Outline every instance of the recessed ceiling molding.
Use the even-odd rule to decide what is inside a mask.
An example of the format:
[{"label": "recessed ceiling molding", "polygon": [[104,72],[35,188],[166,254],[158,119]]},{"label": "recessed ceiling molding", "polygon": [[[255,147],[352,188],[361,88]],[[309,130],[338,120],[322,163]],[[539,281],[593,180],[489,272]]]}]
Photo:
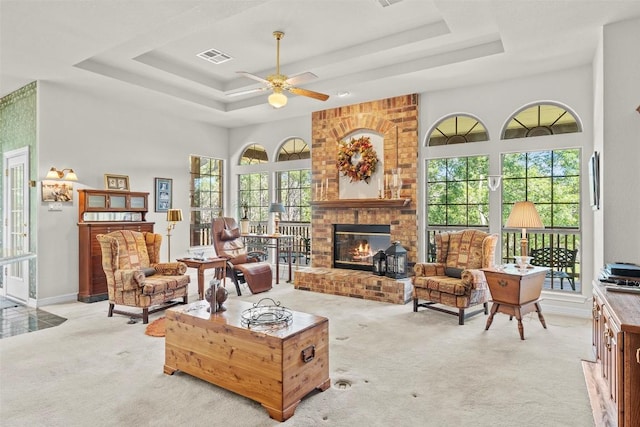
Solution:
[{"label": "recessed ceiling molding", "polygon": [[194,82],[204,86],[207,88],[222,92],[224,91],[224,85],[221,81],[199,71],[188,68],[181,64],[176,62],[172,59],[152,51],[133,58],[133,60],[162,71],[184,79],[189,82]]},{"label": "recessed ceiling molding", "polygon": [[[429,56],[384,67],[366,70],[359,70],[353,73],[332,79],[326,79],[309,86],[310,90],[326,90],[333,87],[357,87],[362,81],[371,80],[380,80],[400,74],[409,74],[447,65],[468,61],[497,54],[504,53],[504,47],[498,35],[489,35],[481,38],[482,42],[466,43],[465,47],[454,50],[448,50],[443,53]],[[211,96],[207,96],[206,91],[198,91],[196,87],[188,88],[170,84],[158,79],[121,69],[91,59],[76,63],[76,67],[142,87],[174,97],[220,111],[231,111],[254,106],[264,102],[264,93],[258,93],[243,100],[232,102],[217,101]],[[201,83],[209,89],[216,92],[217,88]],[[193,84],[193,79],[186,82]]]},{"label": "recessed ceiling molding", "polygon": [[161,81],[150,79],[144,76],[137,74],[89,59],[74,65],[75,67],[89,71],[124,82],[128,83],[177,98],[204,106],[220,111],[226,111],[225,104],[208,97],[203,96],[202,92],[192,92]]},{"label": "recessed ceiling molding", "polygon": [[[352,59],[374,54],[383,55],[384,51],[406,46],[450,34],[450,30],[445,21],[440,20],[425,25],[379,38],[370,42],[351,46],[347,48],[328,53],[317,55],[308,60],[286,63],[282,62],[282,67],[288,75],[292,76],[301,72],[318,68]],[[240,77],[224,83],[202,72],[185,68],[180,64],[173,61],[169,61],[153,50],[134,57],[134,60],[163,71],[223,92],[237,91],[254,87],[253,83],[245,78]],[[263,75],[272,74],[274,70],[271,68],[257,71],[249,70],[252,74]]]},{"label": "recessed ceiling molding", "polygon": [[[287,63],[282,62],[281,67],[286,70],[288,75],[293,75],[306,71],[313,71],[319,68],[325,67],[329,64],[334,64],[370,55],[384,55],[385,51],[400,47],[405,48],[410,45],[426,41],[430,39],[450,34],[450,30],[445,21],[441,20],[422,26],[385,36],[365,43],[350,46],[346,48],[316,55],[307,60]],[[226,90],[237,90],[248,86],[246,79],[239,78],[230,82]],[[267,75],[273,73],[274,69],[258,70],[249,72],[259,75]],[[321,79],[323,73],[316,73]]]}]

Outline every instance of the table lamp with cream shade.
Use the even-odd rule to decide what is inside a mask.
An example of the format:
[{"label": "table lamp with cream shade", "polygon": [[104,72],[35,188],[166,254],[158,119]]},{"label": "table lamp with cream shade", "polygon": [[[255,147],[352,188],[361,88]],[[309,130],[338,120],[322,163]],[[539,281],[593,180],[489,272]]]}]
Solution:
[{"label": "table lamp with cream shade", "polygon": [[531,259],[528,255],[528,250],[527,229],[542,229],[544,226],[533,202],[527,201],[519,201],[514,204],[510,214],[505,225],[506,228],[520,228],[522,229],[520,257],[516,257],[516,263],[520,266],[528,266]]},{"label": "table lamp with cream shade", "polygon": [[280,214],[285,212],[285,209],[282,203],[279,203],[275,202],[277,203],[272,203],[270,206],[269,212],[274,214],[274,226],[273,235],[277,236],[280,235],[279,230]]},{"label": "table lamp with cream shade", "polygon": [[181,209],[167,209],[167,219],[168,223],[167,228],[167,236],[168,258],[168,262],[171,262],[170,250],[171,234],[172,231],[175,227],[176,223],[183,220],[182,213]]}]

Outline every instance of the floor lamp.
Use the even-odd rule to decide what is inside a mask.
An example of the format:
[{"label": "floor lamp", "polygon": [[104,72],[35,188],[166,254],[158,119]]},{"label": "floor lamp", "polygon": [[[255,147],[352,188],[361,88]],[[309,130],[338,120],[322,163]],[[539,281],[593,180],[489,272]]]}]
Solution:
[{"label": "floor lamp", "polygon": [[530,259],[528,256],[528,249],[527,230],[532,228],[539,229],[544,228],[544,226],[534,204],[529,201],[521,201],[515,203],[504,227],[511,228],[522,228],[520,257],[515,257],[517,264],[521,267],[528,266]]},{"label": "floor lamp", "polygon": [[168,261],[166,262],[171,262],[170,250],[171,238],[171,231],[175,228],[176,222],[182,221],[182,213],[181,209],[169,209],[167,212],[167,219],[168,223],[167,228],[167,233]]}]

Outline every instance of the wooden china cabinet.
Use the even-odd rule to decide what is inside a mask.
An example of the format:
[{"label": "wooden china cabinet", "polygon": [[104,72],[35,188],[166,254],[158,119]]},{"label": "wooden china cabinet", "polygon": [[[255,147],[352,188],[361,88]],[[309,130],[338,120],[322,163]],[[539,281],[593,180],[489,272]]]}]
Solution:
[{"label": "wooden china cabinet", "polygon": [[595,283],[593,291],[593,333],[592,342],[596,360],[596,367],[591,371],[588,379],[594,383],[602,400],[601,404],[606,415],[606,420],[600,420],[603,424],[620,427],[633,427],[640,426],[640,294],[636,294],[608,291],[599,283]]},{"label": "wooden china cabinet", "polygon": [[148,193],[116,190],[105,190],[79,189],[79,216],[78,220],[79,232],[79,284],[78,301],[85,302],[94,302],[108,299],[106,278],[102,266],[102,259],[100,246],[96,238],[97,234],[105,234],[113,231],[126,229],[143,232],[154,232],[154,222],[147,222],[145,218],[148,211]]}]

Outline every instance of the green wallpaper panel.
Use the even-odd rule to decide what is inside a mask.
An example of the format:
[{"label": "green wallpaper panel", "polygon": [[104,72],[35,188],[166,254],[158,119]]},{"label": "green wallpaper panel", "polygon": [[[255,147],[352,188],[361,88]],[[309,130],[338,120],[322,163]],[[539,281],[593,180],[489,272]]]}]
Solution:
[{"label": "green wallpaper panel", "polygon": [[[37,181],[37,157],[36,153],[37,145],[37,83],[33,82],[20,89],[0,99],[0,154],[4,155],[5,152],[28,146],[30,154],[30,180]],[[38,205],[36,188],[32,187],[30,193],[30,228],[32,232],[30,238],[30,247],[33,252],[37,252],[36,243],[36,222]],[[36,260],[30,260],[29,265],[30,275],[29,298],[36,298]],[[0,176],[0,189],[4,189],[4,171]],[[3,227],[0,227],[0,246],[3,241]],[[0,212],[3,208],[3,200],[0,196]],[[2,275],[0,275],[0,286],[2,286]]]}]

